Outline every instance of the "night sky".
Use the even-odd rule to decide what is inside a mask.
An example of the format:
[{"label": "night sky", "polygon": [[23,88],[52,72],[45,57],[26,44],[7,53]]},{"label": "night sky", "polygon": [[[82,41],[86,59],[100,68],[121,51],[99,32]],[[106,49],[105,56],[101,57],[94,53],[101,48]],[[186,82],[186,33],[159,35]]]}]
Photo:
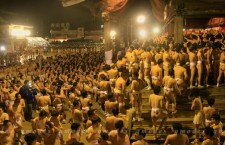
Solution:
[{"label": "night sky", "polygon": [[[1,14],[2,16],[1,11],[5,11],[12,12],[10,15],[3,13],[4,17],[11,23],[16,24],[24,24],[34,26],[34,31],[39,32],[39,34],[45,34],[45,35],[49,33],[51,23],[55,23],[57,22],[61,23],[64,22],[68,22],[76,28],[76,27],[83,26],[87,29],[100,29],[100,27],[102,23],[98,18],[94,17],[93,16],[89,10],[89,9],[80,4],[68,7],[63,7],[60,1],[58,0],[0,0],[0,16]],[[146,6],[146,2],[149,3],[149,0],[133,0],[140,4],[144,2],[145,7]]]}]

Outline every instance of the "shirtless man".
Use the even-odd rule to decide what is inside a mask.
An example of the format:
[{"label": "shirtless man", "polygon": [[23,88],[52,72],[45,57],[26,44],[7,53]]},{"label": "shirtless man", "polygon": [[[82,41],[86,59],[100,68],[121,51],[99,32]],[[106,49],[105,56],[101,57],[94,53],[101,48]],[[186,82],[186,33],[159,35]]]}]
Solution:
[{"label": "shirtless man", "polygon": [[168,76],[165,76],[163,79],[164,91],[164,95],[166,99],[166,109],[169,110],[169,104],[172,103],[172,113],[176,113],[177,109],[176,111],[176,96],[175,96],[176,94],[174,93],[178,92],[180,94],[176,81],[173,77],[174,75],[174,71],[171,69],[170,68]]},{"label": "shirtless man", "polygon": [[92,121],[92,126],[87,129],[87,134],[86,139],[88,142],[89,143],[92,145],[95,145],[97,143],[100,136],[100,134],[102,130],[102,125],[100,123],[100,119],[98,118],[93,118]]},{"label": "shirtless man", "polygon": [[41,110],[38,117],[34,118],[32,121],[32,128],[35,133],[36,133],[37,137],[37,141],[41,143],[43,136],[43,134],[45,130],[45,124],[48,120],[47,116],[47,112],[45,110]]},{"label": "shirtless man", "polygon": [[100,84],[99,82],[100,88],[100,93],[99,100],[101,104],[102,110],[105,111],[104,108],[105,110],[104,104],[106,100],[106,97],[109,92],[111,92],[111,89],[109,81],[106,80],[106,76],[102,74],[100,76]]},{"label": "shirtless man", "polygon": [[3,122],[6,120],[9,120],[9,115],[6,113],[4,113],[3,109],[0,105],[0,130],[1,130],[3,126]]},{"label": "shirtless man", "polygon": [[193,88],[191,91],[191,97],[194,97],[192,103],[191,110],[194,110],[195,111],[195,115],[193,121],[194,126],[195,130],[195,141],[194,139],[193,143],[199,143],[199,128],[200,126],[203,122],[203,118],[202,109],[203,109],[201,97],[199,96],[199,92],[200,90],[196,88]]},{"label": "shirtless man", "polygon": [[74,142],[80,142],[81,134],[81,124],[77,122],[73,122],[75,123],[72,123],[70,129],[71,127],[71,132],[69,133],[68,138],[66,142],[66,145],[70,145]]},{"label": "shirtless man", "polygon": [[14,129],[13,125],[9,120],[5,120],[3,123],[3,128],[0,132],[1,144],[4,145],[12,145],[14,141]]},{"label": "shirtless man", "polygon": [[125,99],[126,89],[126,82],[128,78],[128,72],[124,71],[123,71],[121,75],[121,77],[120,77],[116,80],[114,92],[117,100],[119,104],[119,112],[121,113],[125,113],[124,109],[123,109],[125,104],[124,99]]},{"label": "shirtless man", "polygon": [[148,85],[146,89],[148,90],[151,89],[151,85],[150,76],[151,68],[152,54],[148,51],[150,51],[149,48],[148,49],[147,47],[145,52],[141,54],[141,58],[143,59],[144,67],[144,79],[147,84]]},{"label": "shirtless man", "polygon": [[161,86],[162,85],[163,71],[162,69],[163,61],[162,59],[159,59],[157,63],[158,64],[154,66],[153,65],[151,69],[152,81],[153,85],[157,86]]},{"label": "shirtless man", "polygon": [[144,139],[146,135],[146,130],[142,128],[137,128],[135,132],[135,138],[137,141],[132,143],[132,145],[149,145]]},{"label": "shirtless man", "polygon": [[74,100],[73,105],[72,118],[71,117],[72,120],[70,121],[75,122],[79,122],[81,125],[83,123],[84,119],[82,111],[80,110],[81,106],[81,102],[78,100]]},{"label": "shirtless man", "polygon": [[156,52],[154,56],[156,64],[160,59],[163,60],[163,53],[162,55],[160,47],[156,47],[155,49],[155,53]]},{"label": "shirtless man", "polygon": [[[204,140],[202,143],[202,145],[214,145],[215,138],[214,137],[214,129],[210,127],[206,127],[204,130],[203,134]],[[216,142],[215,143],[216,145]]]},{"label": "shirtless man", "polygon": [[224,74],[225,77],[225,48],[222,48],[222,53],[220,55],[220,60],[219,71],[219,75],[217,79],[217,87],[219,87],[219,85],[222,75]]},{"label": "shirtless man", "polygon": [[187,82],[186,84],[185,82],[187,81],[188,77],[187,71],[185,67],[182,67],[185,65],[185,61],[181,61],[180,64],[181,65],[178,65],[174,66],[174,70],[175,78],[179,91],[183,93],[184,89],[186,89]]},{"label": "shirtless man", "polygon": [[45,124],[45,131],[43,133],[43,140],[45,141],[43,141],[45,145],[55,145],[57,137],[58,137],[59,128],[54,125],[55,124],[49,121],[48,120]]},{"label": "shirtless man", "polygon": [[131,91],[131,102],[132,106],[134,109],[134,114],[133,121],[136,121],[136,110],[138,113],[137,112],[138,120],[138,121],[142,121],[143,119],[141,117],[141,110],[142,100],[142,96],[141,89],[142,91],[145,87],[145,83],[140,79],[138,79],[138,72],[134,72],[132,75],[133,79],[132,78],[130,93]]},{"label": "shirtless man", "polygon": [[116,64],[117,68],[119,69],[124,66],[126,65],[124,64],[123,64],[122,60],[123,56],[121,55],[119,55],[118,58],[118,60]]},{"label": "shirtless man", "polygon": [[149,97],[149,103],[151,110],[151,116],[153,124],[153,131],[155,139],[156,139],[156,133],[157,129],[156,128],[157,124],[157,120],[160,119],[162,119],[162,121],[158,129],[159,130],[160,130],[167,119],[167,114],[162,111],[164,111],[163,106],[164,108],[163,103],[163,101],[164,97],[160,95],[159,96],[160,90],[160,86],[154,86],[153,89],[154,94],[151,94]]},{"label": "shirtless man", "polygon": [[23,108],[20,104],[20,100],[18,99],[17,99],[13,102],[15,103],[11,106],[9,106],[8,112],[9,116],[9,120],[11,121],[14,126],[15,130],[15,135],[17,135],[17,139],[19,140],[21,139],[23,126],[22,125],[22,118]]},{"label": "shirtless man", "polygon": [[48,114],[49,112],[49,105],[51,105],[51,100],[49,96],[47,94],[46,90],[44,89],[42,90],[41,91],[42,95],[38,97],[37,103],[40,109],[41,110],[45,110]]},{"label": "shirtless man", "polygon": [[169,53],[168,47],[166,45],[164,49],[165,50],[163,54],[163,65],[164,73],[164,77],[169,75],[169,69],[170,69],[172,64],[171,63],[171,57]]},{"label": "shirtless man", "polygon": [[100,81],[101,77],[100,77],[102,74],[106,76],[106,80],[107,79],[109,78],[107,71],[108,67],[105,65],[106,66],[102,66],[102,70],[103,71],[99,72],[98,77],[98,81]]},{"label": "shirtless man", "polygon": [[113,116],[106,117],[106,122],[105,127],[108,132],[112,131],[110,130],[115,130],[116,128],[115,129],[115,124],[118,120],[122,120],[122,118],[119,118],[118,114],[119,116],[119,112],[118,108],[113,108],[112,110]]},{"label": "shirtless man", "polygon": [[164,143],[164,145],[189,145],[189,139],[187,135],[186,134],[182,134],[182,125],[179,123],[173,123],[172,127],[173,125],[173,128],[174,134],[168,135]]},{"label": "shirtless man", "polygon": [[206,69],[205,76],[205,80],[204,78],[205,82],[207,88],[209,85],[208,84],[208,80],[210,73],[211,72],[213,72],[211,70],[212,56],[211,44],[209,43],[210,44],[206,44],[206,46],[204,50],[204,55],[203,53],[204,57],[204,64]]},{"label": "shirtless man", "polygon": [[219,42],[215,42],[213,45],[212,55],[213,59],[213,65],[212,63],[213,68],[212,66],[213,77],[214,83],[217,83],[218,75],[219,75],[218,70],[221,70],[219,69],[220,67],[220,58],[221,50],[219,49],[221,44]]},{"label": "shirtless man", "polygon": [[109,138],[109,136],[107,132],[101,132],[100,134],[100,138],[98,139],[98,143],[94,145],[112,145],[112,143],[108,140]]},{"label": "shirtless man", "polygon": [[109,93],[107,96],[108,100],[106,101],[105,102],[105,106],[106,116],[112,114],[112,109],[118,107],[118,102],[116,101],[115,100],[114,94],[113,93]]},{"label": "shirtless man", "polygon": [[214,130],[214,134],[215,142],[217,142],[217,145],[220,145],[220,138],[223,128],[223,122],[222,124],[221,119],[219,114],[213,114],[211,118],[211,124],[210,128],[211,126]]},{"label": "shirtless man", "polygon": [[139,71],[139,65],[137,56],[135,52],[134,51],[130,54],[130,58],[128,59],[130,63],[129,66],[129,71],[131,74],[136,71]]},{"label": "shirtless man", "polygon": [[190,68],[190,72],[191,70],[190,75],[190,88],[193,88],[194,79],[196,71],[196,66],[197,58],[195,52],[195,51],[197,48],[197,44],[192,44],[192,45],[189,49],[188,56],[189,54]]},{"label": "shirtless man", "polygon": [[215,101],[215,99],[214,98],[210,98],[206,101],[208,101],[208,106],[207,107],[203,107],[203,117],[205,120],[205,124],[206,128],[208,126],[210,126],[211,120],[212,115],[218,113],[218,110],[216,109],[214,105]]},{"label": "shirtless man", "polygon": [[197,69],[198,77],[197,81],[198,85],[199,88],[203,88],[202,84],[201,86],[203,71],[203,48],[204,46],[203,45],[199,45],[198,47],[197,58],[198,62],[197,60]]},{"label": "shirtless man", "polygon": [[90,110],[90,109],[92,105],[91,99],[86,96],[88,95],[86,91],[82,90],[84,91],[81,91],[81,96],[83,97],[79,100],[81,100],[82,109],[84,114],[84,118],[87,119],[87,111]]},{"label": "shirtless man", "polygon": [[115,82],[119,75],[119,73],[115,66],[115,64],[111,64],[110,67],[111,65],[111,69],[108,71],[107,71],[109,78],[111,89],[112,90],[114,90],[115,86]]},{"label": "shirtless man", "polygon": [[127,130],[124,126],[124,122],[121,120],[120,120],[116,122],[115,125],[116,130],[112,130],[109,134],[109,139],[112,143],[114,145],[130,145],[130,140],[128,135],[127,134]]},{"label": "shirtless man", "polygon": [[38,141],[37,143],[37,138],[35,134],[33,133],[29,133],[25,135],[24,140],[26,141],[27,145],[41,145]]},{"label": "shirtless man", "polygon": [[182,45],[178,43],[177,42],[174,46],[175,51],[173,55],[173,58],[175,65],[179,65],[181,60],[181,51],[180,53],[182,46]]}]

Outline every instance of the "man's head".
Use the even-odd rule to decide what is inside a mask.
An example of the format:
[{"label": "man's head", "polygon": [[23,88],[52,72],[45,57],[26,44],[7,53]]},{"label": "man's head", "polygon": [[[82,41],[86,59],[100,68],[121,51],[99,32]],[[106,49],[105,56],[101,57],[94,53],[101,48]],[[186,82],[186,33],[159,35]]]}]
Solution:
[{"label": "man's head", "polygon": [[102,131],[100,134],[100,138],[98,140],[99,144],[100,143],[104,141],[107,141],[109,138],[109,136],[107,132]]},{"label": "man's head", "polygon": [[39,114],[39,118],[43,119],[43,118],[47,117],[47,112],[45,110],[41,110]]},{"label": "man's head", "polygon": [[81,96],[84,98],[86,98],[88,94],[87,95],[87,91],[83,90],[81,92]]},{"label": "man's head", "polygon": [[214,105],[215,101],[215,99],[213,98],[209,98],[207,101],[209,106],[213,107],[212,106]]},{"label": "man's head", "polygon": [[92,126],[98,126],[101,121],[101,119],[100,118],[96,116],[95,118],[94,116],[91,120],[92,122]]},{"label": "man's head", "polygon": [[160,91],[161,91],[161,87],[156,85],[154,85],[152,86],[154,94],[159,95]]},{"label": "man's head", "polygon": [[146,134],[146,130],[143,128],[137,128],[135,132],[135,136],[136,140],[140,140],[144,138],[145,138]]},{"label": "man's head", "polygon": [[211,123],[214,124],[219,124],[219,123],[221,119],[219,114],[213,114],[211,118]]},{"label": "man's head", "polygon": [[51,110],[51,116],[54,117],[58,117],[59,116],[59,112],[57,110],[53,110],[52,112]]},{"label": "man's head", "polygon": [[80,126],[81,126],[79,122],[73,122],[71,125],[71,129],[73,132],[77,132],[80,128]]},{"label": "man's head", "polygon": [[112,109],[112,112],[114,116],[117,116],[119,113],[119,109],[116,107]]},{"label": "man's head", "polygon": [[208,138],[210,138],[214,136],[214,129],[210,127],[205,127],[204,131],[204,135]]},{"label": "man's head", "polygon": [[107,98],[108,96],[108,100],[113,101],[114,101],[114,94],[112,93],[108,93]]},{"label": "man's head", "polygon": [[41,93],[44,97],[47,93],[48,92],[44,89],[43,90],[42,88]]},{"label": "man's head", "polygon": [[37,138],[35,134],[33,133],[29,133],[25,135],[24,140],[26,141],[27,145],[36,145]]},{"label": "man's head", "polygon": [[172,126],[173,127],[173,131],[177,134],[179,134],[181,132],[182,128],[182,124],[178,123],[173,123]]}]

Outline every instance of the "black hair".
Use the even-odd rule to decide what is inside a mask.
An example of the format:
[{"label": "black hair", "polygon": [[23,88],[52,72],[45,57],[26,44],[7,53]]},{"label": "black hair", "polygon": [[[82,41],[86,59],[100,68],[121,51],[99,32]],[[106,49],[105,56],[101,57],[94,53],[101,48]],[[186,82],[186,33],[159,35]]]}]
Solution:
[{"label": "black hair", "polygon": [[175,133],[179,134],[181,131],[183,127],[182,128],[182,124],[178,123],[173,123],[172,125],[175,132]]},{"label": "black hair", "polygon": [[124,126],[124,124],[122,120],[118,120],[115,124],[115,128],[120,131],[121,131],[121,130]]},{"label": "black hair", "polygon": [[204,131],[205,135],[209,135],[211,137],[215,136],[214,135],[214,129],[211,127],[205,127]]},{"label": "black hair", "polygon": [[114,116],[117,116],[119,114],[119,110],[118,107],[114,107],[116,108],[112,108],[112,112]]},{"label": "black hair", "polygon": [[174,76],[174,70],[172,68],[168,70],[170,71],[168,72],[169,74],[169,76]]},{"label": "black hair", "polygon": [[108,100],[111,100],[114,96],[114,94],[112,93],[108,93],[107,98],[108,96]]},{"label": "black hair", "polygon": [[161,60],[160,58],[157,62],[158,65],[162,64],[163,62],[162,58]]},{"label": "black hair", "polygon": [[51,121],[46,121],[45,125],[51,128],[53,128],[53,123],[52,125]]},{"label": "black hair", "polygon": [[139,74],[138,71],[136,71],[133,73],[134,77],[138,78]]},{"label": "black hair", "polygon": [[71,125],[71,130],[73,131],[77,131],[78,129],[81,125],[79,122],[73,122]]},{"label": "black hair", "polygon": [[220,121],[221,119],[219,114],[213,114],[211,118],[215,119],[216,121]]},{"label": "black hair", "polygon": [[52,112],[51,110],[51,115],[52,117],[56,117],[59,116],[59,112],[57,110],[53,110]]},{"label": "black hair", "polygon": [[76,98],[73,102],[73,106],[75,107],[79,105],[80,103],[81,102],[77,99]]},{"label": "black hair", "polygon": [[207,101],[209,106],[213,107],[212,106],[214,105],[215,101],[215,99],[213,98],[209,98]]},{"label": "black hair", "polygon": [[101,138],[105,141],[109,139],[109,136],[107,132],[102,131],[100,134]]},{"label": "black hair", "polygon": [[152,86],[154,94],[159,95],[160,91],[161,91],[161,87],[156,85],[154,85]]},{"label": "black hair", "polygon": [[97,124],[95,123],[100,123],[101,121],[102,120],[98,117],[95,117],[91,119],[92,123],[92,125]]},{"label": "black hair", "polygon": [[47,93],[48,92],[44,89],[41,90],[42,95],[46,95]]},{"label": "black hair", "polygon": [[136,132],[135,130],[136,134],[137,134],[143,137],[144,139],[146,135],[146,130],[143,128],[136,128]]},{"label": "black hair", "polygon": [[27,145],[32,145],[32,144],[37,138],[37,136],[33,133],[29,133],[25,135],[24,140],[26,141]]},{"label": "black hair", "polygon": [[87,113],[88,117],[94,116],[92,115],[96,114],[93,112],[96,110],[91,109],[90,110],[89,109]]},{"label": "black hair", "polygon": [[190,96],[195,97],[199,97],[200,95],[200,89],[196,88],[192,88],[194,89],[191,89],[190,94]]},{"label": "black hair", "polygon": [[87,96],[87,91],[83,90],[81,92],[81,96],[84,98],[88,97]]},{"label": "black hair", "polygon": [[46,117],[47,116],[47,112],[45,110],[41,110],[39,114],[39,117]]}]

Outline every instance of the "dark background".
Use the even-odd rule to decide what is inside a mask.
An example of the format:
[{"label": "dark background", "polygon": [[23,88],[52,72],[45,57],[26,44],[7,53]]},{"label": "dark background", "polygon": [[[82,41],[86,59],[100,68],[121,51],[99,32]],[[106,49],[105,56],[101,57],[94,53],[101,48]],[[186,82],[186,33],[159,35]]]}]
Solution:
[{"label": "dark background", "polygon": [[[63,7],[59,0],[0,0],[0,16],[7,20],[6,24],[7,23],[15,24],[30,25],[34,27],[35,33],[39,34],[48,35],[49,33],[51,23],[64,23],[69,22],[73,28],[81,27],[85,27],[86,30],[92,30],[101,29],[102,22],[100,18],[94,17],[89,8],[87,8],[83,3],[68,7]],[[150,14],[150,4],[149,0],[129,0],[125,10],[123,12],[124,14],[122,15],[124,18],[131,17],[143,12],[149,14],[150,19],[152,18]]]}]

